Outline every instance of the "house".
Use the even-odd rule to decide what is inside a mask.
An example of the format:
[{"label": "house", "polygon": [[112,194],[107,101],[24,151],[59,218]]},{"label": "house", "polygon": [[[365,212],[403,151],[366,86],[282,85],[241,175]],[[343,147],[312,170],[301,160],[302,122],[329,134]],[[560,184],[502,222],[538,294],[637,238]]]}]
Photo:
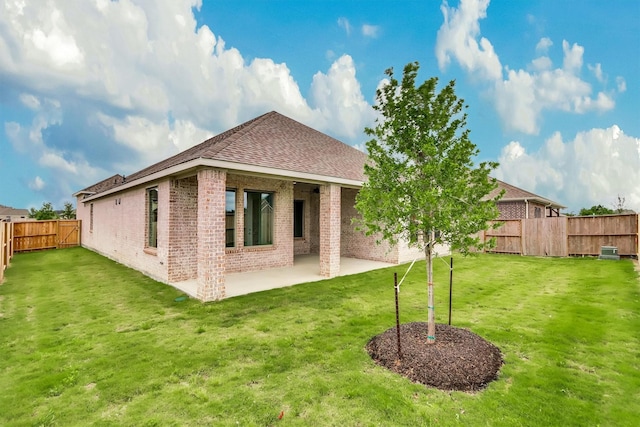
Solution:
[{"label": "house", "polygon": [[504,189],[504,196],[497,202],[497,206],[500,212],[499,220],[553,217],[560,216],[560,210],[566,207],[558,203],[532,193],[499,180],[497,180],[498,187],[491,192],[488,197],[494,197]]},{"label": "house", "polygon": [[4,220],[8,222],[23,221],[29,221],[29,210],[25,209],[18,209],[11,207],[0,205],[0,221]]},{"label": "house", "polygon": [[77,192],[77,218],[82,220],[82,245],[166,283],[176,286],[185,281],[197,281],[197,298],[207,301],[225,298],[225,278],[226,274],[292,266],[296,255],[317,254],[319,272],[324,278],[339,275],[341,257],[400,263],[422,256],[420,251],[403,244],[393,247],[375,244],[375,237],[365,235],[352,225],[352,218],[356,217],[355,198],[365,179],[363,168],[367,156],[354,148],[276,112],[269,112],[129,176],[116,175]]}]

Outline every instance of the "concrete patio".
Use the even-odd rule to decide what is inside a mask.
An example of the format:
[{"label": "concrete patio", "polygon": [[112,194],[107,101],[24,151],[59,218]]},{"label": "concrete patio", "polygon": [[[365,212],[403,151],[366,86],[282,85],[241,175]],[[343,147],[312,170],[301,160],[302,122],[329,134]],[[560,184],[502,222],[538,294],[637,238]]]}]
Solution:
[{"label": "concrete patio", "polygon": [[[240,273],[234,273],[226,275],[226,298],[248,294],[272,289],[290,286],[297,284],[328,279],[320,275],[319,260],[319,255],[300,255],[295,257],[293,266]],[[340,277],[392,266],[395,264],[343,257],[340,260]],[[182,282],[172,283],[172,286],[195,298],[197,291],[197,280],[191,280]]]}]

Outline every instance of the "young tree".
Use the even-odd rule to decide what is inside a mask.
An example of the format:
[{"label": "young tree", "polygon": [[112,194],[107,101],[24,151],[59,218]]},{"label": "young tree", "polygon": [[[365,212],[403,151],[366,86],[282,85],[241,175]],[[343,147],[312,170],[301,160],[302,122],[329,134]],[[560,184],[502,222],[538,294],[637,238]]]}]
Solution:
[{"label": "young tree", "polygon": [[75,219],[76,217],[76,211],[73,206],[71,202],[65,202],[64,204],[64,208],[60,216],[63,219]]},{"label": "young tree", "polygon": [[34,218],[38,220],[43,220],[56,219],[57,217],[52,205],[50,202],[44,202],[40,209],[31,208],[29,214],[29,218]]},{"label": "young tree", "polygon": [[464,101],[455,96],[453,81],[436,94],[437,78],[431,78],[416,88],[416,79],[419,67],[418,62],[405,65],[402,82],[397,82],[392,69],[385,71],[390,81],[377,91],[377,102],[374,107],[381,115],[376,121],[376,128],[366,128],[365,133],[374,138],[366,143],[370,162],[364,167],[368,180],[357,196],[356,207],[360,214],[359,227],[369,235],[377,234],[394,245],[401,238],[424,250],[427,263],[426,271],[428,287],[428,343],[435,343],[435,325],[433,271],[433,252],[436,244],[446,243],[465,254],[474,248],[481,249],[485,246],[477,236],[479,231],[487,228],[487,222],[498,217],[496,202],[503,194],[491,199],[487,196],[498,184],[488,174],[499,165],[495,162],[482,162],[475,166],[472,159],[480,152],[469,139]]}]

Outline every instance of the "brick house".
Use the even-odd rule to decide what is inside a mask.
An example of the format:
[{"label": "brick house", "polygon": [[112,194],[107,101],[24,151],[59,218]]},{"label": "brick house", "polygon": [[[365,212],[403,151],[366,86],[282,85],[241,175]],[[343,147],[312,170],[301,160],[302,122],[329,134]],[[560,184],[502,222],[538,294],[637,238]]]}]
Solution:
[{"label": "brick house", "polygon": [[185,281],[197,281],[197,298],[206,301],[225,298],[225,274],[291,266],[296,255],[318,254],[320,274],[326,277],[339,275],[341,257],[400,263],[422,256],[421,252],[404,244],[393,247],[375,244],[375,238],[356,231],[351,221],[357,214],[354,205],[356,196],[365,179],[363,172],[367,154],[276,112],[270,112],[207,140],[202,143],[129,176],[116,175],[77,192],[77,218],[82,220],[82,245],[126,265],[130,266],[164,283],[175,284]]},{"label": "brick house", "polygon": [[500,212],[499,220],[554,217],[560,216],[560,210],[566,207],[558,203],[532,193],[499,180],[497,180],[498,186],[493,192],[489,194],[489,197],[495,197],[500,191],[504,190],[505,192],[502,198],[497,202],[497,206]]}]

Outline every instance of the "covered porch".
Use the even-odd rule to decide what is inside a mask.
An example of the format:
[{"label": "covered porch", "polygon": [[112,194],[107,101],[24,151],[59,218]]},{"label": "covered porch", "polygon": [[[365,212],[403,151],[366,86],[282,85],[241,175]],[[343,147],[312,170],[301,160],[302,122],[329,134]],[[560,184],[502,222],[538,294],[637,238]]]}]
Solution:
[{"label": "covered porch", "polygon": [[[319,259],[319,254],[295,255],[293,266],[274,268],[249,272],[229,273],[225,277],[226,298],[299,284],[327,279],[327,277],[320,274]],[[340,257],[340,270],[338,276],[344,276],[389,267],[396,264],[345,257]],[[197,298],[197,279],[171,283],[172,286],[184,292],[191,297]]]}]

